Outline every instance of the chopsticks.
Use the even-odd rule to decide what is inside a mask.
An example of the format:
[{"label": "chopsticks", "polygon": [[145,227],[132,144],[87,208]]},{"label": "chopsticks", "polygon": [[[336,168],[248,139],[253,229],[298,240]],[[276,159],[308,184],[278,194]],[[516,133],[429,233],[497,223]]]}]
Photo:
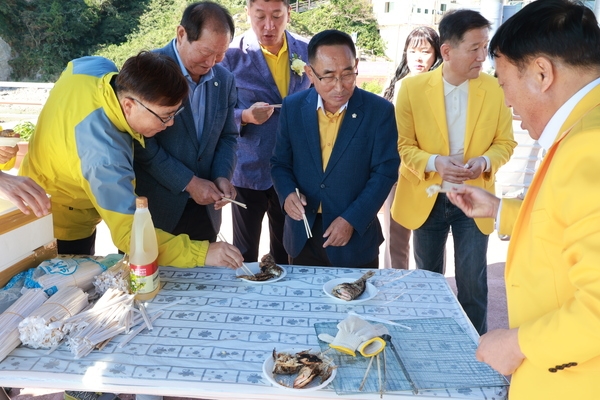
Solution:
[{"label": "chopsticks", "polygon": [[[302,215],[307,238],[312,238],[312,234],[311,229],[306,216],[304,212]],[[298,198],[301,199],[299,189],[297,188],[295,188]]]},{"label": "chopsticks", "polygon": [[223,202],[224,201],[227,201],[237,205],[245,209],[247,209],[247,205],[243,203],[237,201],[227,197],[222,197]]},{"label": "chopsticks", "polygon": [[[248,275],[255,276],[255,275],[251,270],[246,264],[242,262],[242,270],[248,274]],[[218,237],[221,241],[229,244],[229,243],[222,234],[220,231],[218,234]]]}]

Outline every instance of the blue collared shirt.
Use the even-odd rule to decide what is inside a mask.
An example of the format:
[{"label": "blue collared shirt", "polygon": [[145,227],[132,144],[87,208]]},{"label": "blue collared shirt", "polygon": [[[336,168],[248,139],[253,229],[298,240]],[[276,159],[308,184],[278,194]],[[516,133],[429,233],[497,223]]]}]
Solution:
[{"label": "blue collared shirt", "polygon": [[198,141],[201,139],[205,117],[206,101],[206,83],[213,78],[214,74],[212,69],[206,74],[201,77],[198,83],[194,82],[184,65],[181,59],[176,46],[176,39],[174,39],[172,43],[177,60],[182,72],[188,83],[190,89],[188,94],[196,130]]}]

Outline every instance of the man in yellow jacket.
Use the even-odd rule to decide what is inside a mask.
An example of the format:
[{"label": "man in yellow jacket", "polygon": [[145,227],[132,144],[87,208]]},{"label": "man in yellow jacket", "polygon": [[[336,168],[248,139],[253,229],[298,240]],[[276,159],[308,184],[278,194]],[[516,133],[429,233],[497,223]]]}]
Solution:
[{"label": "man in yellow jacket", "polygon": [[[121,251],[128,252],[135,205],[133,158],[133,142],[138,141],[143,146],[145,137],[151,137],[173,124],[174,117],[182,110],[181,105],[188,92],[188,86],[177,64],[165,56],[143,52],[125,62],[120,72],[110,60],[100,57],[83,57],[70,62],[53,88],[41,114],[19,173],[35,180],[51,195],[54,228],[59,253],[76,254],[94,254],[95,228],[102,218],[110,230],[113,242]],[[241,266],[242,256],[237,248],[222,242],[210,244],[206,241],[191,241],[187,235],[175,236],[157,229],[159,249],[158,264],[180,267],[194,267],[200,265],[226,266],[234,269]]]},{"label": "man in yellow jacket", "polygon": [[400,177],[391,211],[393,219],[403,226],[413,230],[413,247],[417,268],[443,273],[446,241],[451,228],[455,247],[455,265],[458,300],[480,335],[487,331],[487,266],[486,253],[489,235],[493,230],[493,220],[478,220],[474,222],[448,201],[443,193],[428,197],[427,188],[435,183],[446,189],[467,182],[493,192],[496,172],[511,156],[516,143],[513,139],[511,111],[504,105],[504,97],[495,78],[485,73],[480,73],[487,54],[489,22],[477,12],[470,10],[456,10],[446,14],[439,25],[443,64],[436,70],[404,79],[397,99],[396,116],[399,136],[398,145],[401,161]]},{"label": "man in yellow jacket", "polygon": [[510,330],[494,330],[481,337],[477,357],[503,374],[513,374],[509,396],[509,400],[552,399],[592,400],[600,398],[600,182],[600,58],[600,29],[592,11],[580,4],[565,0],[543,0],[529,4],[500,27],[490,44],[490,54],[495,60],[498,79],[505,93],[507,102],[522,119],[524,128],[548,150],[523,201],[499,199],[477,188],[465,187],[447,196],[471,217],[496,217],[500,208],[499,233],[511,234],[505,272]]}]

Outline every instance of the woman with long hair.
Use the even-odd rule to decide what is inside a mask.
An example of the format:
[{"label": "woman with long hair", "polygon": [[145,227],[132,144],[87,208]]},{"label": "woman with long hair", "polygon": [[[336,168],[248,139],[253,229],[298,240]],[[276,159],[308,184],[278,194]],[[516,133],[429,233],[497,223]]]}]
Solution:
[{"label": "woman with long hair", "polygon": [[[383,94],[384,98],[395,104],[400,81],[405,77],[420,74],[437,68],[443,62],[440,49],[439,36],[435,30],[426,26],[420,26],[410,32],[406,40],[401,61]],[[384,224],[383,229],[386,240],[384,259],[384,268],[408,269],[410,248],[409,243],[411,231],[394,221],[391,217],[390,211],[397,185],[394,185],[384,205]]]},{"label": "woman with long hair", "polygon": [[441,64],[442,58],[440,49],[439,36],[435,30],[426,26],[422,26],[416,28],[409,33],[406,40],[401,61],[396,70],[395,75],[391,78],[390,83],[383,93],[383,97],[390,101],[395,100],[396,87],[396,83],[405,77],[415,75],[435,69]]}]

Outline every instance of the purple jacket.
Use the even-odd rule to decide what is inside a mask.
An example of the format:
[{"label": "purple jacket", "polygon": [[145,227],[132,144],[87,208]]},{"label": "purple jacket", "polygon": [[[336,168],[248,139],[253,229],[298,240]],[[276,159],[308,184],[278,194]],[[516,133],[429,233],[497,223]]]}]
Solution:
[{"label": "purple jacket", "polygon": [[[237,163],[233,176],[232,182],[235,186],[257,190],[266,190],[272,186],[269,161],[274,149],[280,109],[276,109],[271,117],[261,125],[248,124],[241,127],[241,115],[243,110],[260,101],[272,104],[282,104],[282,99],[263,55],[257,37],[251,29],[242,35],[234,38],[221,65],[233,73],[237,88],[238,98],[235,110],[235,120],[241,133],[238,138]],[[285,31],[289,56],[298,55],[304,62],[308,62],[307,49],[307,40],[299,36]],[[304,72],[301,76],[290,70],[290,80],[288,95],[307,89],[310,85],[310,81]]]}]

